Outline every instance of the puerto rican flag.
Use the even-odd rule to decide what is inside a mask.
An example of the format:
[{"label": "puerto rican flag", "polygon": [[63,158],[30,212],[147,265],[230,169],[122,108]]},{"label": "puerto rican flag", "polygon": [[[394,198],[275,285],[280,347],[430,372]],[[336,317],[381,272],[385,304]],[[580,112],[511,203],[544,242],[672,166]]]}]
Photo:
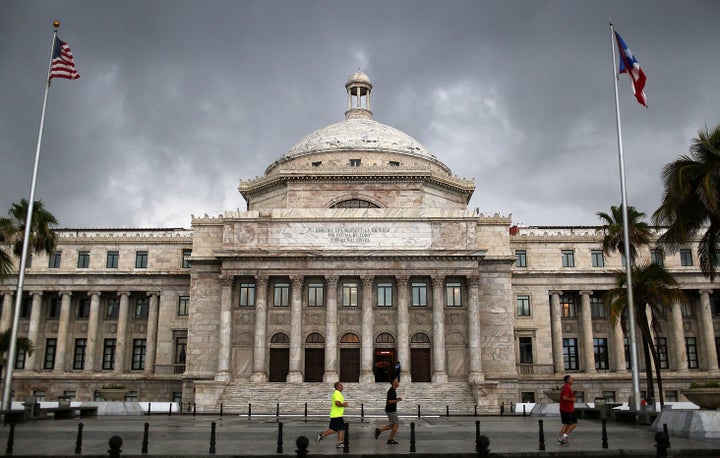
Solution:
[{"label": "puerto rican flag", "polygon": [[647,98],[644,89],[646,77],[637,60],[627,45],[616,31],[615,34],[620,56],[620,60],[618,73],[627,73],[631,80],[634,94],[638,102],[647,108]]}]

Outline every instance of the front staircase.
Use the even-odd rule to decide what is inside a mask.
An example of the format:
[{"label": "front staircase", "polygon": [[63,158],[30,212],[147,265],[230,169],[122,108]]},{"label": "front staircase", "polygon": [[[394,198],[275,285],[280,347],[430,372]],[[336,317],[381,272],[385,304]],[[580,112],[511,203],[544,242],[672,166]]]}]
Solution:
[{"label": "front staircase", "polygon": [[[216,407],[216,411],[220,410],[221,404],[224,413],[247,415],[251,408],[252,415],[274,415],[279,411],[279,415],[304,415],[307,402],[307,414],[328,416],[330,410],[331,398],[334,389],[332,384],[320,383],[291,384],[287,383],[266,383],[230,382],[225,387]],[[403,415],[416,415],[420,404],[421,416],[446,415],[448,408],[451,415],[472,415],[475,411],[475,401],[469,385],[465,382],[451,382],[442,384],[424,383],[400,384],[396,394],[404,400],[398,404],[398,414]],[[358,416],[362,413],[367,416],[384,415],[385,399],[390,383],[373,383],[369,384],[351,383],[344,383],[343,395],[349,404],[345,411],[345,416]]]}]

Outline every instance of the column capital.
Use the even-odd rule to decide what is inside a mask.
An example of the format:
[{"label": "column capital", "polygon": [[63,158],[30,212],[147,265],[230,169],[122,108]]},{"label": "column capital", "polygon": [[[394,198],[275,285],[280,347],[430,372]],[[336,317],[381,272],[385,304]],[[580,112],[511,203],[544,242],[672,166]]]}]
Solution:
[{"label": "column capital", "polygon": [[102,295],[102,291],[90,291],[86,294],[91,297],[94,296],[98,296]]},{"label": "column capital", "polygon": [[338,285],[339,281],[339,277],[337,276],[325,276],[326,283],[328,287],[332,287],[336,288]]},{"label": "column capital", "polygon": [[547,292],[551,295],[556,296],[554,295],[561,296],[562,296],[564,292],[561,290],[550,290]]},{"label": "column capital", "polygon": [[160,291],[147,291],[146,294],[147,296],[151,297],[155,296],[159,297],[161,293]]},{"label": "column capital", "polygon": [[126,291],[119,291],[118,290],[117,295],[122,297],[123,296],[129,297],[131,293],[132,292]]},{"label": "column capital", "polygon": [[581,295],[586,295],[591,296],[593,295],[593,291],[589,290],[580,290],[579,293]]},{"label": "column capital", "polygon": [[267,276],[265,275],[259,275],[259,274],[255,276],[255,282],[257,286],[261,288],[267,286],[269,280]]},{"label": "column capital", "polygon": [[72,296],[72,291],[58,291],[58,295],[61,296]]},{"label": "column capital", "polygon": [[431,281],[434,287],[435,286],[443,286],[445,278],[445,276],[443,275],[438,274],[435,274],[431,275]]},{"label": "column capital", "polygon": [[397,275],[399,276],[395,276],[396,281],[399,287],[403,287],[407,286],[410,277],[407,275]]},{"label": "column capital", "polygon": [[375,277],[374,275],[370,275],[364,274],[366,275],[361,275],[361,283],[365,286],[372,283],[374,281]]},{"label": "column capital", "polygon": [[466,277],[468,285],[475,287],[480,285],[480,276],[478,275],[471,275]]},{"label": "column capital", "polygon": [[234,280],[236,278],[232,275],[221,275],[220,278],[220,282],[223,288],[224,287],[229,287],[233,286]]},{"label": "column capital", "polygon": [[699,292],[697,293],[702,294],[709,294],[707,295],[713,294],[714,290],[712,289],[701,289],[697,291]]},{"label": "column capital", "polygon": [[304,276],[295,275],[289,277],[292,284],[293,288],[302,288],[302,287],[304,283]]}]

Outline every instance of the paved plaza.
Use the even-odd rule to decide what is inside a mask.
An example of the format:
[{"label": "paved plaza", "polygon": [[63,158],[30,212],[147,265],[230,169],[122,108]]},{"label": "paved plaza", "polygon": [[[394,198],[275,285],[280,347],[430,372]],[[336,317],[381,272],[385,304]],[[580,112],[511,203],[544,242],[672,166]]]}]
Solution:
[{"label": "paved plaza", "polygon": [[[402,425],[396,437],[398,445],[386,445],[387,431],[376,441],[373,436],[374,428],[384,423],[385,417],[345,417],[349,424],[349,454],[335,447],[337,436],[329,436],[319,443],[314,441],[315,433],[327,429],[326,417],[292,417],[219,415],[175,414],[171,416],[157,414],[150,416],[102,416],[70,420],[41,420],[19,423],[14,432],[13,454],[23,456],[75,456],[79,422],[83,424],[81,455],[108,455],[108,440],[116,434],[123,439],[122,456],[143,456],[144,424],[149,423],[147,454],[157,456],[210,456],[212,423],[215,422],[214,456],[231,456],[295,455],[295,441],[300,435],[310,439],[309,455],[416,455],[435,455],[470,456],[475,453],[476,420],[480,422],[480,432],[489,438],[491,454],[497,456],[617,456],[655,457],[654,432],[650,427],[611,422],[606,423],[607,449],[603,449],[602,426],[599,420],[581,420],[567,447],[554,444],[561,423],[558,417],[486,416],[416,417],[401,417]],[[671,437],[670,456],[719,456],[720,441]],[[6,425],[0,429],[0,451],[5,452],[10,427]],[[539,420],[543,421],[546,452],[539,451]],[[411,452],[411,422],[415,424],[415,453]],[[283,423],[282,450],[278,450],[279,423]]]}]

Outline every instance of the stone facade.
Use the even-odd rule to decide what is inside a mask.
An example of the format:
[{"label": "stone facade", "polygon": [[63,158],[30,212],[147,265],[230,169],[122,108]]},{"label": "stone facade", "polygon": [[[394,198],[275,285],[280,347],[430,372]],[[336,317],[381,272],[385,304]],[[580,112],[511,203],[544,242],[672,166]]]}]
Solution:
[{"label": "stone facade", "polygon": [[[18,331],[36,344],[36,353],[19,358],[13,386],[16,399],[29,395],[93,400],[102,384],[115,383],[127,386],[129,399],[194,402],[200,411],[214,411],[257,386],[274,387],[343,381],[367,387],[394,377],[394,362],[400,361],[403,386],[432,384],[433,390],[465,384],[481,411],[495,410],[501,402],[544,401],[543,390],[556,385],[566,372],[574,373],[579,394],[587,400],[601,395],[624,401],[631,392],[624,331],[611,325],[597,299],[613,285],[616,270],[622,269],[620,256],[599,254],[603,235],[598,227],[514,227],[509,216],[483,214],[466,208],[475,184],[452,174],[449,168],[408,135],[372,120],[370,80],[360,72],[348,79],[346,120],[309,134],[268,167],[264,176],[239,182],[248,209],[192,218],[192,229],[62,229],[54,256],[37,255],[27,273]],[[662,348],[665,387],[671,399],[692,380],[716,377],[720,310],[716,288],[703,277],[696,263],[682,266],[678,254],[666,254],[665,264],[688,293],[688,305],[669,304],[669,315],[657,323],[658,348]],[[3,298],[0,329],[11,324],[16,277],[11,275],[0,286]],[[647,248],[640,258],[650,259]]]}]

